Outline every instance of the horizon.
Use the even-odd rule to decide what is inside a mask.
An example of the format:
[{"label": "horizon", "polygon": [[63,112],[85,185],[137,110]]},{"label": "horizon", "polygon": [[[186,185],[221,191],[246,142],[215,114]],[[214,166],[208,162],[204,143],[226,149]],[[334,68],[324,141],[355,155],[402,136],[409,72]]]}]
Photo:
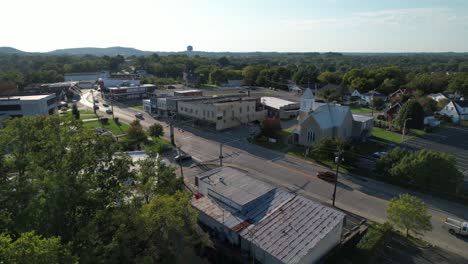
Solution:
[{"label": "horizon", "polygon": [[[0,19],[0,23],[12,26],[0,28],[0,46],[11,47],[28,52],[48,52],[59,49],[86,47],[104,48],[109,47],[133,47],[143,51],[172,52],[184,51],[187,45],[192,45],[195,51],[221,52],[323,52],[362,53],[423,53],[468,52],[468,26],[468,3],[461,0],[442,1],[438,0],[397,1],[347,0],[302,0],[292,3],[285,3],[279,0],[260,0],[253,3],[246,0],[234,1],[201,0],[194,3],[181,0],[167,1],[136,0],[129,4],[122,0],[114,1],[110,6],[107,2],[86,0],[71,4],[56,0],[47,0],[36,2],[18,0],[3,3],[4,10],[9,10]],[[26,19],[18,19],[17,13],[23,13]]]}]

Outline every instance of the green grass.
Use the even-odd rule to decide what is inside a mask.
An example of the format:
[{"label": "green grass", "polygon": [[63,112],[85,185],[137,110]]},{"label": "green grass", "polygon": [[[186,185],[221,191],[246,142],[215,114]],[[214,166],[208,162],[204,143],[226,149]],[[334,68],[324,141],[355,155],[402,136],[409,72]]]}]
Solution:
[{"label": "green grass", "polygon": [[136,109],[141,110],[142,110],[143,112],[144,108],[142,104],[137,104],[139,105],[133,105],[132,107]]},{"label": "green grass", "polygon": [[86,122],[83,123],[83,127],[88,128],[93,128],[102,127],[108,129],[115,135],[120,135],[126,133],[129,127],[129,125],[120,122],[119,124],[116,124],[115,121],[114,121],[110,119],[107,125],[103,125],[102,123],[98,121]]},{"label": "green grass", "polygon": [[[376,127],[374,127],[372,131],[372,134],[375,139],[389,143],[398,144],[402,143],[403,142],[401,134],[386,130],[382,128]],[[410,136],[405,136],[406,141],[409,137]]]},{"label": "green grass", "polygon": [[260,146],[270,149],[278,151],[280,151],[286,147],[288,146],[284,143],[280,141],[277,141],[277,143],[273,143],[266,141],[253,140],[252,143],[253,143]]},{"label": "green grass", "polygon": [[[93,113],[95,112],[88,110],[80,110],[80,120],[89,119],[97,118],[100,116],[98,115]],[[68,111],[64,114],[60,114],[60,116],[65,117],[70,117],[72,116],[72,112],[70,111]]]},{"label": "green grass", "polygon": [[354,113],[372,113],[372,109],[367,108],[359,106],[351,106],[351,111]]}]

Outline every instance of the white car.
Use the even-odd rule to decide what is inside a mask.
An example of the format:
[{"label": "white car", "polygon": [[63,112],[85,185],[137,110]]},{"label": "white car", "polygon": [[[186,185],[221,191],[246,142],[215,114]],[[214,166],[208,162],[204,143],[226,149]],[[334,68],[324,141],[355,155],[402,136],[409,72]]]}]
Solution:
[{"label": "white car", "polygon": [[143,117],[143,114],[139,112],[137,112],[135,113],[135,117],[136,117],[140,119],[144,118]]}]

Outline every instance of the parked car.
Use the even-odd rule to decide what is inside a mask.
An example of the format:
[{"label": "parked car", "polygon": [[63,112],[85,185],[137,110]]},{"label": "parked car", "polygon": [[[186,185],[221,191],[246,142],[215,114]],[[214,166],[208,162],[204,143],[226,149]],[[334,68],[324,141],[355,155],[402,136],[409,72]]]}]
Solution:
[{"label": "parked car", "polygon": [[189,160],[193,158],[188,154],[184,153],[180,153],[176,156],[175,156],[174,160],[177,162],[182,162],[180,161]]},{"label": "parked car", "polygon": [[109,107],[109,105],[105,103],[103,103],[104,108],[105,107]]},{"label": "parked car", "polygon": [[143,114],[139,112],[137,112],[135,113],[135,117],[136,117],[140,119],[144,118],[143,117]]},{"label": "parked car", "polygon": [[244,91],[238,91],[238,93],[247,93]]},{"label": "parked car", "polygon": [[333,172],[327,171],[320,171],[322,172],[317,172],[317,177],[328,182],[335,182],[336,180],[336,176]]},{"label": "parked car", "polygon": [[379,159],[380,158],[387,154],[388,153],[383,151],[381,152],[374,152],[372,156],[375,158]]},{"label": "parked car", "polygon": [[464,221],[460,221],[452,218],[446,218],[445,225],[448,229],[450,234],[455,235],[459,235],[468,236],[468,222]]},{"label": "parked car", "polygon": [[167,86],[167,89],[176,89],[176,87],[171,85]]},{"label": "parked car", "polygon": [[111,114],[114,112],[112,110],[108,109],[106,111],[107,114]]}]

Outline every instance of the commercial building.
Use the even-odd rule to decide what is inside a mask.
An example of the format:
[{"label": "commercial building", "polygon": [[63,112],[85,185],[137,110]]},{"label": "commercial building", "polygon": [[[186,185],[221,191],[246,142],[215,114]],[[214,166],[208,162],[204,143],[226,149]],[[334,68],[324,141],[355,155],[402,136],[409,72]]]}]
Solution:
[{"label": "commercial building", "polygon": [[193,98],[186,100],[180,100],[177,104],[177,115],[191,118],[214,125],[216,130],[222,130],[234,127],[256,121],[261,121],[266,117],[266,112],[260,102],[260,98],[242,97],[215,97],[207,98],[204,97],[200,98]]},{"label": "commercial building", "polygon": [[261,97],[261,101],[268,111],[268,117],[277,117],[281,119],[290,119],[298,117],[300,105],[298,102],[293,102],[285,100],[275,97]]},{"label": "commercial building", "polygon": [[50,94],[46,95],[38,95],[18,96],[4,97],[0,98],[0,114],[6,114],[12,117],[34,116],[43,115],[50,115],[56,113],[57,105],[57,99],[55,94]]},{"label": "commercial building", "polygon": [[148,93],[152,93],[156,88],[156,86],[151,84],[145,84],[141,85],[134,85],[128,86],[112,87],[108,88],[108,95],[111,99],[116,100],[134,100],[146,98],[148,97]]},{"label": "commercial building", "polygon": [[203,94],[204,93],[200,90],[194,89],[190,90],[177,90],[173,92],[173,95],[176,96],[202,96]]},{"label": "commercial building", "polygon": [[199,221],[212,230],[222,240],[228,241],[232,245],[240,248],[244,257],[254,258],[261,263],[314,263],[320,261],[328,252],[341,243],[345,214],[335,209],[325,206],[303,197],[283,191],[273,186],[250,177],[242,171],[228,167],[221,167],[201,174],[196,177],[196,183],[199,192],[192,201],[192,206],[199,211]]}]

